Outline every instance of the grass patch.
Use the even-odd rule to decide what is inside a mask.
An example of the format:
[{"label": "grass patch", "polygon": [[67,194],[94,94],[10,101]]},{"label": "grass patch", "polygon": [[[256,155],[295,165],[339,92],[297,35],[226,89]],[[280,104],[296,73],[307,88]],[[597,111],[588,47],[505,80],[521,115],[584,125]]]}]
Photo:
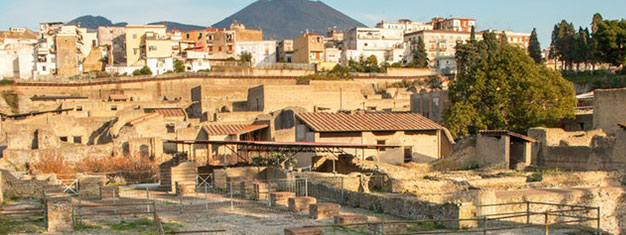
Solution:
[{"label": "grass patch", "polygon": [[43,223],[43,218],[38,219],[34,220],[27,220],[19,221],[13,220],[3,216],[0,216],[0,234],[15,234],[13,233],[22,234],[27,234],[42,233],[46,231],[44,221]]},{"label": "grass patch", "polygon": [[132,230],[136,230],[140,228],[150,227],[154,228],[155,227],[155,223],[154,222],[144,218],[138,220],[129,222],[123,221],[117,224],[114,224],[109,227],[113,230],[121,231]]},{"label": "grass patch", "polygon": [[88,230],[102,229],[104,227],[97,225],[90,225],[82,224],[78,224],[74,226],[74,229],[75,231]]},{"label": "grass patch", "polygon": [[613,74],[605,72],[597,72],[593,74],[589,73],[584,73],[580,73],[564,74],[563,77],[568,80],[576,84],[580,84],[582,85],[587,84],[591,84],[593,89],[610,88],[621,88],[626,87],[626,75],[622,74]]},{"label": "grass patch", "polygon": [[407,225],[407,232],[417,232],[426,231],[441,230],[446,229],[446,227],[440,224],[431,221],[428,221],[424,222],[419,222]]}]

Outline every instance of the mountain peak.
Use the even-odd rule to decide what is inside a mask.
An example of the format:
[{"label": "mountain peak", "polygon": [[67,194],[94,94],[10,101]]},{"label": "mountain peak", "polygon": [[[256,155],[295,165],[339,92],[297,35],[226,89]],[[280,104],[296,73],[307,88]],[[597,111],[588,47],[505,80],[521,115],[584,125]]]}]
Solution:
[{"label": "mountain peak", "polygon": [[128,24],[126,22],[122,22],[113,24],[110,20],[102,16],[85,15],[72,20],[66,23],[68,25],[77,25],[77,26],[86,28],[91,29],[96,29],[101,26],[124,26]]},{"label": "mountain peak", "polygon": [[263,29],[264,39],[274,39],[278,40],[294,38],[306,31],[324,34],[330,29],[335,28],[339,30],[344,30],[358,26],[364,26],[363,24],[330,7],[321,1],[299,0],[258,0],[232,15],[213,25],[213,27],[220,28],[228,28],[232,22],[236,21],[244,24],[246,28],[257,29]]}]

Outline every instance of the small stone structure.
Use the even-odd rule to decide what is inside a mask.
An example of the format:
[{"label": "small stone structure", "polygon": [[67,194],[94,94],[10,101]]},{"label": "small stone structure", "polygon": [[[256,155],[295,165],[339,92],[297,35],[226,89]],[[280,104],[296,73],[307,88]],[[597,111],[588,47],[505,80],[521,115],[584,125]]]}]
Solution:
[{"label": "small stone structure", "polygon": [[317,201],[316,198],[312,197],[304,196],[306,197],[292,197],[288,199],[289,210],[294,212],[298,212],[308,210],[310,205],[310,204],[314,204],[318,202]]},{"label": "small stone structure", "polygon": [[367,223],[368,221],[368,217],[364,215],[337,215],[335,216],[334,217],[334,224],[350,224],[363,223]]},{"label": "small stone structure", "polygon": [[197,175],[197,167],[195,163],[191,162],[182,162],[176,166],[171,168],[171,182],[173,182],[171,190],[177,194],[178,194],[175,186],[176,184],[181,186],[181,188],[186,189],[191,185],[195,188],[196,181]]},{"label": "small stone structure", "polygon": [[288,199],[292,197],[295,197],[295,193],[291,192],[274,192],[270,193],[270,201],[272,206],[282,206],[287,207],[288,205]]},{"label": "small stone structure", "polygon": [[117,186],[104,186],[100,187],[100,198],[101,200],[110,199],[119,198],[119,187]]},{"label": "small stone structure", "polygon": [[71,198],[55,198],[47,201],[46,206],[46,216],[47,214],[46,223],[47,231],[54,233],[68,232],[73,231],[72,209]]},{"label": "small stone structure", "polygon": [[339,204],[331,203],[317,203],[315,204],[311,204],[310,207],[309,212],[309,216],[314,219],[322,219],[331,218],[334,216],[339,214],[341,206]]},{"label": "small stone structure", "polygon": [[287,235],[318,235],[322,234],[322,230],[320,228],[308,227],[293,227],[289,228],[285,228],[284,230],[284,234]]},{"label": "small stone structure", "polygon": [[254,199],[259,201],[268,199],[269,189],[269,184],[266,183],[256,182],[252,185],[254,185]]}]

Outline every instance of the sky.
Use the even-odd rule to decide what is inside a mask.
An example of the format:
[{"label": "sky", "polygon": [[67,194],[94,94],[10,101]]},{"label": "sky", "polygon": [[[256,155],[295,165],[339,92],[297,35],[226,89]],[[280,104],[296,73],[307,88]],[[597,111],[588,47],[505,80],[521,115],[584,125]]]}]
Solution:
[{"label": "sky", "polygon": [[[580,26],[587,27],[590,23],[593,13],[600,12],[605,19],[617,19],[626,18],[626,0],[525,0],[521,1],[485,0],[449,0],[445,1],[405,0],[321,0],[326,4],[367,25],[373,26],[381,20],[392,21],[403,18],[419,21],[428,21],[434,16],[472,18],[476,19],[477,29],[482,30],[486,29],[511,30],[518,32],[530,32],[534,26],[537,30],[542,48],[549,46],[551,32],[554,25],[564,19],[573,23],[576,27]],[[164,20],[204,26],[211,25],[238,11],[257,0],[104,0],[0,0],[0,30],[7,30],[11,26],[24,26],[36,31],[40,22],[66,22],[83,15],[101,15],[114,22],[127,22],[131,24],[142,24]]]}]

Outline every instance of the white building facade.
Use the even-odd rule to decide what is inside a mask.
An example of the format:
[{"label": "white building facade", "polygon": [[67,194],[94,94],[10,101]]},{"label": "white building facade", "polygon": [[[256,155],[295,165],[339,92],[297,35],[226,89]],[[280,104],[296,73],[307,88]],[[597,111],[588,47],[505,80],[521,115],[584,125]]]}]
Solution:
[{"label": "white building facade", "polygon": [[252,56],[251,64],[255,67],[262,64],[276,63],[276,41],[272,40],[265,40],[261,41],[236,41],[234,44],[234,51],[237,58],[244,52],[249,52]]},{"label": "white building facade", "polygon": [[357,27],[348,30],[344,36],[344,40],[343,44],[344,48],[342,55],[341,62],[345,64],[350,60],[354,60],[358,61],[360,58],[364,59],[373,55],[377,58],[379,64],[388,63],[403,62],[406,56],[407,46],[403,38],[404,33],[402,29],[391,29],[375,28]]}]

